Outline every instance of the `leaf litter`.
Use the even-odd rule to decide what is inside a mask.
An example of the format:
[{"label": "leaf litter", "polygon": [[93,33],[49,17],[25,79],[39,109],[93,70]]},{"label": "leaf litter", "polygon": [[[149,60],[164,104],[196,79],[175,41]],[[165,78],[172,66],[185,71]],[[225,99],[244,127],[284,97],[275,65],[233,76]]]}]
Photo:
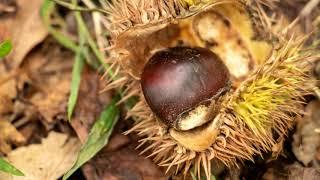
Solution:
[{"label": "leaf litter", "polygon": [[53,132],[50,132],[47,138],[42,139],[41,144],[35,144],[24,147],[17,148],[8,154],[7,159],[14,165],[22,171],[25,175],[24,177],[12,176],[8,174],[0,173],[0,179],[13,180],[27,179],[34,180],[53,180],[57,179],[65,173],[72,165],[76,159],[76,155],[80,149],[81,144],[77,138],[72,138],[65,134]]},{"label": "leaf litter", "polygon": [[[40,8],[43,0],[33,0],[31,4],[29,1],[21,0],[16,0],[15,2],[18,8],[14,16],[10,16],[2,18],[1,17],[0,30],[5,32],[0,33],[0,39],[11,39],[13,46],[14,46],[13,51],[7,58],[11,68],[17,68],[23,60],[27,53],[38,44],[44,40],[48,33],[40,18],[39,13]],[[5,37],[1,37],[1,34],[5,34]]]}]

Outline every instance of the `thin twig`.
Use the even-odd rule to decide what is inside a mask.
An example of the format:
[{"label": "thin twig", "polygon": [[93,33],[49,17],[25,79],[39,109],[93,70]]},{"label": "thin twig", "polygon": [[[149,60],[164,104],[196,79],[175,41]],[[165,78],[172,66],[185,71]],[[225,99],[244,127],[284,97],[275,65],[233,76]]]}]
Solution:
[{"label": "thin twig", "polygon": [[[100,12],[92,12],[92,14],[95,30],[96,37],[98,46],[101,52],[102,51],[104,50],[104,49],[108,44],[102,36],[102,26],[101,22],[102,16]],[[96,9],[96,6],[91,2],[93,1],[87,0],[82,0],[83,3],[91,9]]]},{"label": "thin twig", "polygon": [[299,15],[301,17],[305,17],[311,13],[317,6],[320,2],[320,0],[310,0],[304,7],[301,11]]},{"label": "thin twig", "polygon": [[310,0],[304,7],[300,12],[299,14],[285,30],[287,31],[288,30],[292,28],[303,18],[307,16],[311,13],[313,9],[315,9],[320,2],[320,0]]}]

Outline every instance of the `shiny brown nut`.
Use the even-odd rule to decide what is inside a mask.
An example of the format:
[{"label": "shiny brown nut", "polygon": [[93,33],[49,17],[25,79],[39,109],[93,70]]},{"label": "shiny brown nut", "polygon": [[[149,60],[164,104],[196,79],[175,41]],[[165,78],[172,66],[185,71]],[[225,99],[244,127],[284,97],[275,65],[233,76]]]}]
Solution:
[{"label": "shiny brown nut", "polygon": [[[193,48],[187,47],[174,47],[157,52],[152,56],[144,68],[141,78],[141,86],[146,100],[151,109],[157,116],[161,120],[170,127],[176,127],[177,119],[181,119],[183,114],[191,114],[191,117],[197,117],[201,116],[202,111],[207,111],[208,102],[216,96],[229,85],[229,72],[227,68],[216,54],[207,49],[198,47]],[[203,120],[200,119],[198,124],[196,121],[195,125],[190,125],[180,130],[187,130],[203,124]],[[185,121],[190,124],[190,120]],[[196,113],[199,115],[194,115]]]}]

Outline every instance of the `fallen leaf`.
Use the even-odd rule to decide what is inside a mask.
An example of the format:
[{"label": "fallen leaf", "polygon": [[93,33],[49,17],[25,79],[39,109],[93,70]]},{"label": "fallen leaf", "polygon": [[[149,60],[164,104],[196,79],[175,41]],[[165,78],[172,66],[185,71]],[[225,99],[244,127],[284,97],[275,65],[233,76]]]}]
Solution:
[{"label": "fallen leaf", "polygon": [[114,135],[112,136],[114,137],[111,137],[110,141],[106,147],[106,150],[109,151],[115,151],[121,148],[129,143],[130,141],[129,137],[125,135],[121,134],[116,134]]},{"label": "fallen leaf", "polygon": [[35,107],[38,111],[44,118],[46,126],[49,126],[50,124],[54,124],[57,116],[66,113],[67,102],[69,94],[70,88],[71,74],[72,64],[73,60],[72,59],[71,53],[64,52],[55,45],[49,44],[51,49],[44,49],[32,52],[26,58],[21,68],[25,73],[25,77],[21,73],[20,83],[28,82],[33,88],[32,92],[28,94],[25,98],[29,100]]},{"label": "fallen leaf", "polygon": [[306,166],[313,160],[316,158],[317,150],[319,146],[320,148],[320,133],[316,131],[320,129],[320,102],[318,101],[312,101],[307,105],[306,110],[307,115],[304,116],[297,124],[297,129],[294,135],[293,136],[294,141],[292,143],[292,150],[298,160],[300,161]]},{"label": "fallen leaf", "polygon": [[24,126],[21,128],[19,128],[19,132],[24,136],[27,141],[31,139],[29,138],[31,138],[33,134],[39,133],[39,128],[36,123],[28,123],[28,124]]},{"label": "fallen leaf", "polygon": [[279,172],[279,169],[271,168],[269,168],[263,175],[261,178],[261,180],[287,180],[287,174],[283,174],[282,172]]},{"label": "fallen leaf", "polygon": [[276,166],[272,166],[269,168],[267,170],[264,174],[261,179],[264,180],[318,180],[320,176],[320,172],[319,169],[311,167],[304,167],[298,163],[297,162],[292,164],[280,167]]},{"label": "fallen leaf", "polygon": [[[229,169],[227,172],[227,176],[226,174],[225,180],[239,180],[241,179],[241,175],[242,169],[236,168],[232,168],[233,169]],[[222,170],[219,174],[223,172]]]},{"label": "fallen leaf", "polygon": [[8,154],[11,150],[11,144],[18,145],[24,144],[26,141],[25,139],[17,130],[11,123],[6,120],[2,119],[0,119],[0,153]]},{"label": "fallen leaf", "polygon": [[41,0],[33,0],[31,4],[30,1],[22,0],[16,0],[17,6],[17,11],[15,15],[4,18],[0,20],[0,27],[1,31],[7,31],[0,33],[0,35],[5,35],[8,37],[0,37],[0,39],[11,39],[13,46],[13,50],[7,58],[7,62],[11,64],[11,68],[17,68],[21,63],[24,58],[31,49],[44,40],[48,33],[45,27],[42,23],[40,16],[40,8],[43,1]]},{"label": "fallen leaf", "polygon": [[168,179],[160,169],[151,160],[139,155],[140,154],[136,151],[126,147],[119,150],[110,152],[105,148],[95,157],[88,163],[82,168],[86,179],[116,180],[133,179],[153,180],[155,179],[160,180],[164,180]]},{"label": "fallen leaf", "polygon": [[75,138],[68,137],[68,135],[55,132],[50,132],[47,138],[43,139],[41,144],[34,144],[24,147],[20,147],[13,151],[8,154],[7,158],[13,165],[24,173],[26,177],[21,177],[13,176],[4,173],[0,173],[0,179],[11,180],[55,180],[62,176],[66,171],[70,169],[76,159],[76,158],[81,146],[80,142]]},{"label": "fallen leaf", "polygon": [[[12,75],[8,75],[6,72],[5,68],[2,66],[2,69],[0,66],[0,115],[2,115],[13,111],[13,99],[16,98],[17,95],[16,86],[17,85],[16,80],[10,77]],[[2,64],[0,61],[0,65],[2,65]]]},{"label": "fallen leaf", "polygon": [[14,0],[0,0],[0,15],[4,15],[14,13],[16,10],[16,5]]},{"label": "fallen leaf", "polygon": [[13,77],[15,73],[11,72],[8,72],[5,67],[4,61],[0,62],[0,114],[8,113],[8,112],[12,111],[12,105],[13,107],[12,101],[17,95],[16,87],[17,83],[15,79],[11,77]]},{"label": "fallen leaf", "polygon": [[75,108],[74,113],[71,123],[73,128],[79,137],[80,141],[84,143],[87,138],[91,128],[93,124],[99,116],[101,112],[104,105],[110,103],[111,99],[111,95],[107,93],[99,93],[103,86],[106,86],[100,80],[101,76],[96,72],[91,69],[87,66],[86,66],[83,71],[81,79],[82,79],[80,86],[78,99],[77,100],[77,104]]},{"label": "fallen leaf", "polygon": [[[313,64],[315,64],[314,67],[314,74],[317,79],[320,80],[320,60],[318,60]],[[319,82],[318,83],[320,86]]]},{"label": "fallen leaf", "polygon": [[90,131],[90,133],[87,140],[83,146],[82,147],[80,151],[76,162],[70,170],[64,175],[63,180],[65,180],[71,176],[75,171],[92,158],[104,147],[106,146],[109,141],[109,137],[110,137],[115,125],[117,122],[120,116],[120,112],[119,108],[116,104],[119,100],[119,96],[115,96],[111,102],[111,103],[107,105],[106,104],[104,109]]},{"label": "fallen leaf", "polygon": [[289,174],[287,179],[290,180],[318,180],[320,176],[320,172],[319,169],[315,168],[310,168],[302,167],[302,166],[298,164],[294,164],[287,167],[288,173]]},{"label": "fallen leaf", "polygon": [[47,122],[52,123],[54,122],[56,116],[61,113],[65,113],[66,104],[69,92],[68,90],[69,90],[70,81],[63,78],[60,82],[56,82],[56,86],[53,84],[45,88],[51,88],[51,90],[47,89],[49,91],[40,92],[34,95],[31,100],[41,114],[45,119]]},{"label": "fallen leaf", "polygon": [[[3,95],[0,94],[0,115],[8,113],[13,111],[13,103],[9,96],[5,94]],[[1,94],[1,89],[0,92]]]}]

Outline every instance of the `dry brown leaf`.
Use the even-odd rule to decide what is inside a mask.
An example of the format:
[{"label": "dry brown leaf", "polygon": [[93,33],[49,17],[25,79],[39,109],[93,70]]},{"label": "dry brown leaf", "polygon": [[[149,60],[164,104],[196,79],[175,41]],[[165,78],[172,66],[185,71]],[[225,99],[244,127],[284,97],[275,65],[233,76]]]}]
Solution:
[{"label": "dry brown leaf", "polygon": [[16,10],[16,5],[14,0],[0,0],[0,15],[4,15],[14,13]]},{"label": "dry brown leaf", "polygon": [[290,165],[287,169],[289,173],[288,173],[289,175],[287,179],[290,180],[318,180],[320,176],[320,172],[319,169],[315,168],[311,168],[301,167],[303,166],[296,164]]},{"label": "dry brown leaf", "polygon": [[17,84],[15,79],[11,78],[13,77],[13,73],[8,72],[6,69],[4,62],[0,62],[0,114],[3,114],[11,112],[13,107],[12,99],[13,99],[17,96],[16,85]]},{"label": "dry brown leaf", "polygon": [[115,151],[119,149],[128,144],[129,144],[130,140],[128,136],[121,134],[114,134],[111,138],[109,142],[106,147],[106,151]]},{"label": "dry brown leaf", "polygon": [[27,99],[34,105],[37,110],[44,118],[46,124],[52,124],[58,115],[65,114],[66,110],[68,97],[70,89],[71,75],[72,65],[73,61],[72,56],[68,53],[63,52],[56,45],[49,44],[51,49],[45,49],[33,52],[28,55],[23,63],[22,68],[25,73],[20,75],[20,81],[19,85],[21,89],[22,83],[27,82],[33,87],[33,92],[28,95]]},{"label": "dry brown leaf", "polygon": [[279,169],[279,167],[272,167],[268,169],[267,170],[264,174],[261,179],[264,180],[318,180],[320,176],[320,173],[318,169],[316,168],[311,168],[313,167],[308,168],[304,167],[297,163],[293,163],[295,164],[287,165]]},{"label": "dry brown leaf", "polygon": [[0,113],[1,115],[4,114],[8,113],[13,111],[13,104],[12,99],[11,99],[6,95],[0,95]]},{"label": "dry brown leaf", "polygon": [[10,144],[20,145],[25,143],[26,141],[24,137],[24,136],[21,135],[11,123],[6,120],[2,119],[0,119],[0,153],[8,154],[11,150],[11,146]]},{"label": "dry brown leaf", "polygon": [[306,167],[313,159],[314,161],[317,151],[318,147],[320,147],[320,133],[318,132],[320,129],[320,110],[319,112],[320,106],[320,102],[318,101],[312,101],[307,105],[306,110],[307,115],[303,117],[303,119],[299,121],[298,122],[297,126],[297,130],[293,136],[294,140],[292,143],[292,150],[299,161],[301,161]]},{"label": "dry brown leaf", "polygon": [[261,179],[264,180],[287,180],[287,174],[280,174],[282,173],[278,171],[280,170],[273,168],[269,168],[263,175]]},{"label": "dry brown leaf", "polygon": [[81,144],[76,138],[72,138],[68,137],[68,135],[55,132],[50,132],[47,138],[43,139],[41,144],[35,144],[24,147],[21,147],[9,153],[7,158],[11,163],[26,175],[23,177],[12,176],[4,173],[0,173],[0,179],[11,180],[55,180],[62,176],[63,174],[71,168],[77,157]]},{"label": "dry brown leaf", "polygon": [[115,180],[135,179],[152,180],[156,179],[159,180],[164,180],[169,179],[164,174],[151,160],[139,155],[137,151],[132,150],[127,147],[116,151],[110,152],[107,151],[107,148],[105,148],[100,152],[90,161],[83,168],[84,173],[87,179]]},{"label": "dry brown leaf", "polygon": [[67,101],[69,92],[70,82],[68,79],[62,79],[61,81],[56,83],[56,86],[53,84],[46,88],[51,88],[51,90],[49,91],[44,92],[40,93],[40,92],[34,95],[31,100],[43,117],[50,123],[54,121],[55,117],[61,113],[65,113],[65,110],[67,106]]},{"label": "dry brown leaf", "polygon": [[31,139],[29,138],[31,138],[33,134],[39,133],[40,135],[39,130],[40,132],[39,128],[36,123],[28,123],[28,124],[20,128],[19,127],[19,132],[25,137],[27,141]]},{"label": "dry brown leaf", "polygon": [[11,67],[14,68],[18,67],[22,61],[29,51],[39,43],[43,41],[48,34],[46,29],[42,22],[40,15],[40,10],[43,0],[33,0],[32,2],[25,0],[16,0],[17,6],[18,6],[17,11],[15,15],[0,19],[0,36],[5,36],[0,38],[1,39],[11,39],[13,43],[13,50],[7,58],[9,64],[10,63]]},{"label": "dry brown leaf", "polygon": [[82,74],[82,79],[80,87],[79,94],[76,107],[75,108],[74,115],[71,124],[78,136],[81,142],[85,142],[90,131],[92,125],[98,118],[103,107],[109,103],[111,99],[110,94],[106,93],[99,93],[99,91],[106,85],[100,80],[101,76],[96,72],[92,70],[88,67],[85,67]]},{"label": "dry brown leaf", "polygon": [[7,96],[9,98],[15,98],[17,94],[16,89],[16,82],[13,78],[15,73],[11,73],[5,70],[4,65],[2,61],[0,64],[0,96]]}]

